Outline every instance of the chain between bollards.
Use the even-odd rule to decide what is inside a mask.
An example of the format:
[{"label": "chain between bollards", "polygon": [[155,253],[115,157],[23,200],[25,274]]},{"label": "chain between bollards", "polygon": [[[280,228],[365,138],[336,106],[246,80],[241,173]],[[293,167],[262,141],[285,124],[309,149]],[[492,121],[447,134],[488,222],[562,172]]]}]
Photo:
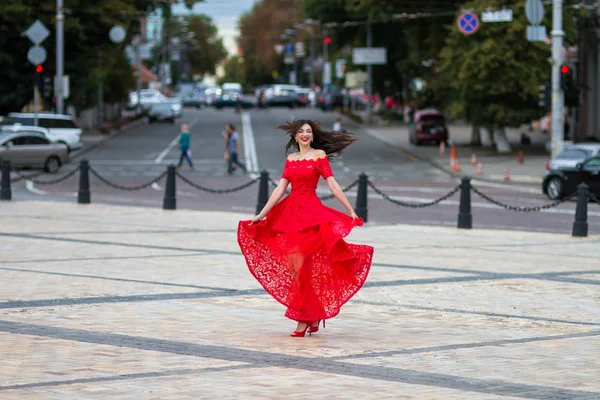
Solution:
[{"label": "chain between bollards", "polygon": [[358,217],[362,218],[365,223],[368,222],[368,192],[367,194],[368,186],[368,177],[364,172],[359,175],[355,211]]},{"label": "chain between bollards", "polygon": [[588,237],[588,227],[587,216],[589,193],[589,188],[585,183],[581,183],[578,187],[578,196],[575,215],[575,220],[573,224],[572,235],[574,237]]},{"label": "chain between bollards", "polygon": [[78,204],[91,204],[91,197],[89,181],[89,164],[88,160],[81,160],[80,164],[79,173],[79,181],[78,200]]},{"label": "chain between bollards", "polygon": [[0,194],[0,200],[11,200],[12,196],[10,176],[10,161],[6,160],[3,160],[1,166],[1,171]]},{"label": "chain between bollards", "polygon": [[267,203],[269,198],[269,182],[270,180],[268,171],[264,170],[260,174],[260,178],[259,185],[257,202],[256,211],[256,215],[260,215],[259,214]]},{"label": "chain between bollards", "polygon": [[166,182],[165,193],[163,201],[163,210],[176,210],[176,167],[173,165],[169,165],[167,169],[167,175]]},{"label": "chain between bollards", "polygon": [[471,179],[465,176],[461,178],[461,188],[458,219],[457,224],[457,228],[462,229],[472,229],[471,197]]}]

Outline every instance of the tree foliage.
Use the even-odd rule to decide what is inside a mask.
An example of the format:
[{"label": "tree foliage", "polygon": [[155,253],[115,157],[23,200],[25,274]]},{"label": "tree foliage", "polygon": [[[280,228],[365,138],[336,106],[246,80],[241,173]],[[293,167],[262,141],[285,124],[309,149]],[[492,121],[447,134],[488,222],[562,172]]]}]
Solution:
[{"label": "tree foliage", "polygon": [[[455,26],[450,26],[448,38],[441,54],[440,72],[442,80],[447,82],[451,112],[456,117],[463,117],[476,125],[494,128],[519,125],[539,118],[544,112],[538,105],[539,86],[549,83],[551,67],[549,60],[551,53],[551,46],[544,42],[529,42],[526,38],[526,28],[529,24],[524,13],[525,0],[516,0],[509,2],[498,0],[474,0],[464,6],[469,9],[484,10],[488,7],[497,8],[506,5],[513,9],[514,21],[509,23],[484,23],[474,35],[463,35]],[[565,18],[565,27],[569,37],[573,35],[573,18]],[[550,16],[547,15],[546,26],[551,26]]]},{"label": "tree foliage", "polygon": [[301,13],[300,0],[259,0],[252,9],[241,17],[239,23],[240,35],[238,39],[238,44],[242,51],[243,59],[244,74],[246,81],[244,86],[255,86],[265,83],[272,82],[274,74],[280,69],[282,57],[276,53],[274,46],[283,43],[280,37],[286,30],[292,28],[294,24],[300,22],[303,18]]}]

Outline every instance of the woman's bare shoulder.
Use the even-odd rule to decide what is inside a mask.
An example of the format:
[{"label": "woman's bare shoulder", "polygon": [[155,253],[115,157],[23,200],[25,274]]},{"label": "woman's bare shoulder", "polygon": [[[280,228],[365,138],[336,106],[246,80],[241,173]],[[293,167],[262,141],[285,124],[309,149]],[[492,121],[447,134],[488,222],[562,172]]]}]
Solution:
[{"label": "woman's bare shoulder", "polygon": [[321,149],[318,149],[314,151],[314,153],[316,158],[325,158],[327,156],[325,151]]},{"label": "woman's bare shoulder", "polygon": [[287,156],[287,160],[291,161],[299,159],[298,158],[299,153],[297,152],[293,152],[295,153],[292,153]]}]

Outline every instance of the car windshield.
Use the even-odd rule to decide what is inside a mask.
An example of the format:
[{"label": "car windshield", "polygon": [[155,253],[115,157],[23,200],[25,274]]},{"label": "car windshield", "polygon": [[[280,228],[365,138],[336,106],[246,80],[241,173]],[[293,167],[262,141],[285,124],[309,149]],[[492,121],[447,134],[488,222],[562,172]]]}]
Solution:
[{"label": "car windshield", "polygon": [[18,123],[22,124],[23,123],[22,119],[17,118],[13,117],[5,117],[1,120],[0,121],[0,125],[6,126],[9,125],[13,125]]},{"label": "car windshield", "polygon": [[592,155],[591,151],[584,149],[580,148],[577,148],[573,149],[567,149],[560,153],[556,158],[556,159],[561,160],[580,160],[585,159]]}]

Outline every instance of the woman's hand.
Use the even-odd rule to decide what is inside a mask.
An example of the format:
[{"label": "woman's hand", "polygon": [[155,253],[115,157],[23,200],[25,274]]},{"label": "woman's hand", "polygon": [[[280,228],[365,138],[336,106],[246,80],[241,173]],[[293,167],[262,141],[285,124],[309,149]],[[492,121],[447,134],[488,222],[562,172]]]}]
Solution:
[{"label": "woman's hand", "polygon": [[354,220],[358,219],[359,218],[355,212],[353,211],[350,215]]},{"label": "woman's hand", "polygon": [[251,225],[255,224],[259,222],[264,218],[262,218],[258,215],[256,215],[251,221],[250,225]]}]

